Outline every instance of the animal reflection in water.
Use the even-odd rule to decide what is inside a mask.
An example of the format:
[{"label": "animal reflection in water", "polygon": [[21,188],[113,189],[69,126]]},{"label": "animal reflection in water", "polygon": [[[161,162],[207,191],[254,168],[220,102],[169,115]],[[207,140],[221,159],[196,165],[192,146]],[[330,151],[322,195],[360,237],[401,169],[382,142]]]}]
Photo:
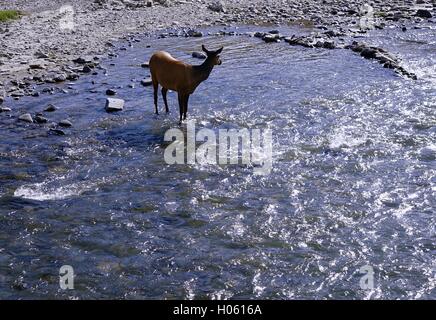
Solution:
[{"label": "animal reflection in water", "polygon": [[175,59],[168,53],[164,51],[155,52],[150,59],[149,63],[154,93],[154,97],[155,113],[158,114],[158,88],[160,84],[162,88],[162,94],[167,114],[169,111],[167,100],[167,93],[169,89],[178,92],[178,97],[180,116],[180,122],[186,119],[189,96],[194,92],[198,85],[207,79],[215,66],[221,64],[220,55],[223,49],[223,47],[215,51],[208,51],[203,44],[202,49],[207,55],[206,60],[200,65],[191,65],[182,61]]}]

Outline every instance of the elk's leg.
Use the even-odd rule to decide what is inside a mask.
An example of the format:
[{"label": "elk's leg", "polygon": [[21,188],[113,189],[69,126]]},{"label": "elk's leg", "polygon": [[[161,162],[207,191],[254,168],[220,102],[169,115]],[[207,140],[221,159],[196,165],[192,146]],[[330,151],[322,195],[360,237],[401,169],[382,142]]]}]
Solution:
[{"label": "elk's leg", "polygon": [[184,95],[180,93],[178,93],[179,110],[180,114],[180,118],[179,121],[181,125],[183,113],[184,107],[183,108],[184,104]]},{"label": "elk's leg", "polygon": [[159,83],[154,79],[152,79],[153,83],[153,87],[154,103],[154,113],[159,114],[159,111],[157,109],[157,90],[159,86]]},{"label": "elk's leg", "polygon": [[168,89],[167,89],[163,87],[162,86],[162,91],[161,89],[163,100],[164,100],[165,108],[166,113],[169,113],[169,110],[167,100],[167,95]]},{"label": "elk's leg", "polygon": [[188,106],[189,96],[190,95],[186,95],[184,101],[184,112],[183,119],[186,120]]}]

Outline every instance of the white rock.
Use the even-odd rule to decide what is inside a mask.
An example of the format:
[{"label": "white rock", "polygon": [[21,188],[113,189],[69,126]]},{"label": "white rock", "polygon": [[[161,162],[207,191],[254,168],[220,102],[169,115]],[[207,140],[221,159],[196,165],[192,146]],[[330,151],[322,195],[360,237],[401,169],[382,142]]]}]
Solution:
[{"label": "white rock", "polygon": [[123,99],[107,98],[106,101],[106,105],[105,107],[106,111],[110,112],[121,111],[123,110],[125,102]]}]

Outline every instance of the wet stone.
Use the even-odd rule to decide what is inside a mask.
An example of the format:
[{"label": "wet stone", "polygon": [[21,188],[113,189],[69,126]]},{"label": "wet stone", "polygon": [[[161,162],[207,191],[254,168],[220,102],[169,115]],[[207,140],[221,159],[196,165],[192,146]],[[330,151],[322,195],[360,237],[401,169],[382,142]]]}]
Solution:
[{"label": "wet stone", "polygon": [[117,91],[113,89],[107,89],[106,91],[106,95],[108,95],[112,96],[117,94]]},{"label": "wet stone", "polygon": [[65,128],[72,127],[73,124],[68,120],[66,119],[65,120],[61,120],[58,124],[60,124],[58,125]]},{"label": "wet stone", "polygon": [[35,122],[40,124],[45,123],[49,122],[47,121],[49,120],[41,115],[36,115],[35,118]]},{"label": "wet stone", "polygon": [[32,116],[28,113],[20,115],[18,119],[21,121],[30,123],[34,123],[33,122]]},{"label": "wet stone", "polygon": [[51,133],[57,135],[65,135],[65,132],[63,130],[59,129],[53,129],[52,127],[49,131],[49,133]]},{"label": "wet stone", "polygon": [[6,107],[0,107],[0,113],[4,112],[8,112],[12,111],[10,108]]},{"label": "wet stone", "polygon": [[152,80],[151,78],[148,78],[141,80],[141,85],[144,86],[148,86],[152,85]]},{"label": "wet stone", "polygon": [[51,104],[50,103],[44,111],[49,112],[53,112],[57,110],[58,108],[55,106]]},{"label": "wet stone", "polygon": [[107,112],[113,112],[122,111],[124,108],[125,101],[121,99],[109,98],[106,99],[106,104],[105,108]]}]

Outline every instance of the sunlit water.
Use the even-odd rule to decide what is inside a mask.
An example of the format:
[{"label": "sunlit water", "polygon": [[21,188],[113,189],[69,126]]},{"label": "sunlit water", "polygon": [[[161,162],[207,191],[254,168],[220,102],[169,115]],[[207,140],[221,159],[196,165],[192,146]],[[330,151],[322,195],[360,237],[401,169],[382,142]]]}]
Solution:
[{"label": "sunlit water", "polygon": [[[258,39],[244,36],[228,37],[145,39],[120,54],[119,58],[102,62],[108,71],[95,77],[84,77],[65,92],[12,102],[13,114],[0,113],[0,298],[209,298],[214,299],[235,298],[318,298],[435,298],[435,198],[436,108],[435,30],[426,28],[404,33],[398,30],[374,32],[365,41],[387,48],[404,60],[404,66],[419,76],[419,81],[403,79],[375,62],[365,60],[348,50],[305,49],[284,44],[266,44]],[[163,141],[165,130],[178,127],[178,107],[175,93],[169,93],[170,115],[153,115],[152,87],[143,88],[137,82],[148,75],[148,70],[139,67],[154,51],[163,49],[182,59],[197,63],[189,54],[203,43],[212,48],[224,47],[221,64],[191,98],[188,118],[196,120],[198,127],[217,130],[226,128],[273,129],[273,164],[271,175],[255,176],[252,167],[244,165],[166,165],[163,154],[168,142]],[[61,109],[46,116],[53,122],[68,118],[75,123],[65,136],[47,135],[48,126],[17,123],[18,114],[41,112],[49,102]],[[115,114],[107,114],[104,109],[106,88],[117,88],[118,96],[126,100],[125,111]],[[74,290],[64,291],[59,288],[59,268],[63,265],[73,265],[76,275]],[[367,264],[374,269],[374,290],[361,290],[359,269]]]}]

